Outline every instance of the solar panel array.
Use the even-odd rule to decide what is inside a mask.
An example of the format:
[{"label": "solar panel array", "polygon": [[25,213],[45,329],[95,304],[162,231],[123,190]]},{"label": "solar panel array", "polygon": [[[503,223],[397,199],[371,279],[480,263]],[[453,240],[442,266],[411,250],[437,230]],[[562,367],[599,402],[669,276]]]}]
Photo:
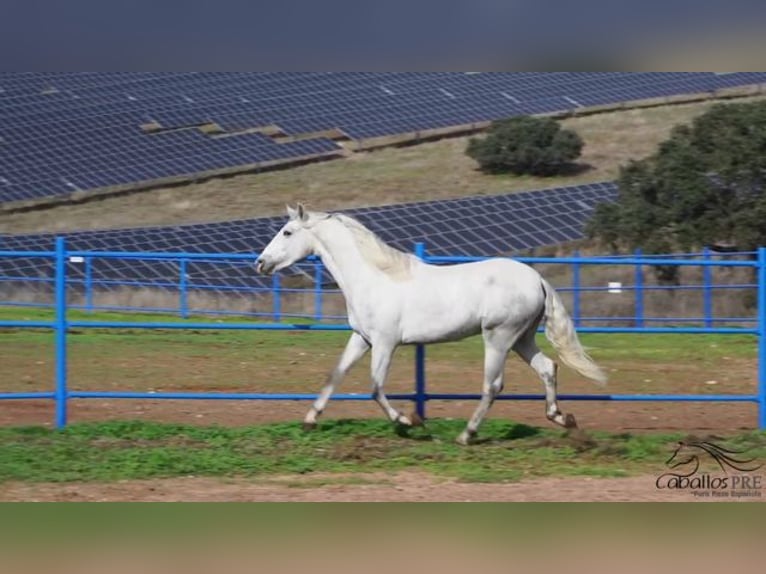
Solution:
[{"label": "solar panel array", "polygon": [[[70,72],[66,73],[0,72],[0,202],[36,199],[168,178],[187,176],[293,158],[341,154],[339,143],[325,137],[279,143],[266,134],[242,131],[275,126],[285,135],[305,135],[338,128],[354,140],[488,121],[516,115],[533,114],[647,98],[699,92],[766,82],[766,73],[752,72],[721,74],[706,72],[684,73],[574,72],[543,73],[525,72],[462,73],[272,72]],[[195,129],[182,129],[214,122],[229,133],[227,137],[214,137]],[[140,126],[151,123],[163,127],[162,133],[145,133]]]},{"label": "solar panel array", "polygon": [[[604,182],[549,190],[348,210],[344,212],[357,218],[388,243],[404,251],[412,252],[416,243],[423,242],[431,255],[508,255],[524,249],[554,244],[582,238],[584,225],[598,203],[616,199],[617,184]],[[265,246],[286,221],[285,217],[269,218],[163,228],[86,232],[66,235],[68,248],[74,251],[163,251],[197,253],[256,253]],[[177,282],[179,269],[175,263],[113,260],[103,259],[93,270],[93,281]],[[192,282],[209,286],[267,286],[266,280],[256,277],[250,264],[228,265],[194,262],[187,271]],[[41,267],[40,260],[0,259],[0,277],[39,277],[52,273],[52,268]],[[0,250],[51,250],[54,242],[53,234],[19,236],[0,236]],[[71,272],[75,278],[83,273],[81,266],[73,266]]]}]

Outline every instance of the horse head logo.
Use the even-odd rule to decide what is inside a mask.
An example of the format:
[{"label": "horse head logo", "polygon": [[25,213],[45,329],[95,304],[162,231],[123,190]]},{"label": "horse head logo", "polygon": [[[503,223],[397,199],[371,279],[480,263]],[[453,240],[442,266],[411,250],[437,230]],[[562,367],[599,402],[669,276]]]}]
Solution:
[{"label": "horse head logo", "polygon": [[688,477],[693,475],[702,467],[705,462],[713,461],[726,475],[730,469],[742,472],[752,472],[761,468],[763,464],[757,464],[753,458],[748,459],[742,458],[744,451],[738,451],[725,448],[708,441],[681,441],[665,464],[674,472],[668,473],[680,477]]}]

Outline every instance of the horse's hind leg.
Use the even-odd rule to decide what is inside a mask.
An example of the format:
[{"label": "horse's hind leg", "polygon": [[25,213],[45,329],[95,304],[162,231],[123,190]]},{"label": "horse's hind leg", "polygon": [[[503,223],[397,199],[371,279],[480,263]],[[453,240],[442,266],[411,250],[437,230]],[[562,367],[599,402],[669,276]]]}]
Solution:
[{"label": "horse's hind leg", "polygon": [[517,337],[510,329],[497,328],[493,330],[484,331],[485,354],[484,377],[483,393],[479,405],[463,433],[457,438],[457,443],[466,447],[477,433],[480,426],[498,395],[502,392],[504,385],[504,368],[507,355]]},{"label": "horse's hind leg", "polygon": [[536,344],[535,337],[537,325],[526,332],[514,347],[517,354],[535,370],[545,385],[546,403],[546,417],[551,421],[563,427],[568,428],[576,427],[576,422],[574,416],[570,414],[565,416],[559,408],[557,400],[557,377],[558,365],[543,353]]},{"label": "horse's hind leg", "polygon": [[304,427],[308,430],[315,428],[318,416],[322,414],[330,398],[336,387],[342,380],[346,373],[350,370],[352,366],[366,354],[370,347],[366,340],[356,333],[353,333],[346,346],[336,366],[328,377],[327,381],[318,398],[311,409],[307,414],[304,421]]}]

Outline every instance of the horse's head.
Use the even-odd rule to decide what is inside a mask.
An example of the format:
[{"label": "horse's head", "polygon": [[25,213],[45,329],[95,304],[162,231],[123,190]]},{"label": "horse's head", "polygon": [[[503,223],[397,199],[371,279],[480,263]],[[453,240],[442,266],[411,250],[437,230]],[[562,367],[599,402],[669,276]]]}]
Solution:
[{"label": "horse's head", "polygon": [[704,452],[695,445],[684,442],[679,442],[673,453],[666,462],[666,464],[669,468],[674,469],[693,463],[697,469],[699,468],[700,462],[699,454]]},{"label": "horse's head", "polygon": [[309,229],[312,216],[300,203],[296,209],[287,206],[289,220],[279,231],[263,251],[256,262],[256,269],[257,273],[269,274],[274,273],[291,265],[313,254],[314,250],[314,239]]},{"label": "horse's head", "polygon": [[685,470],[693,468],[695,473],[703,465],[715,465],[725,472],[731,469],[751,472],[757,470],[762,466],[753,459],[738,458],[739,455],[743,455],[744,451],[731,450],[708,441],[691,440],[677,443],[679,444],[665,464],[672,469],[686,466]]}]

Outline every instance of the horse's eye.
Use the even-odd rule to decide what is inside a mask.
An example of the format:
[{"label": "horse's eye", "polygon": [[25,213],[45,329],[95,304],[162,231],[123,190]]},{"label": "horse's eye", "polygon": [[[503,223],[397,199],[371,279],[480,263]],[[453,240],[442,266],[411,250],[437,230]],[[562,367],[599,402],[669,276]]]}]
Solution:
[{"label": "horse's eye", "polygon": [[285,230],[283,233],[284,236],[286,237],[290,237],[293,233],[291,231]]}]

